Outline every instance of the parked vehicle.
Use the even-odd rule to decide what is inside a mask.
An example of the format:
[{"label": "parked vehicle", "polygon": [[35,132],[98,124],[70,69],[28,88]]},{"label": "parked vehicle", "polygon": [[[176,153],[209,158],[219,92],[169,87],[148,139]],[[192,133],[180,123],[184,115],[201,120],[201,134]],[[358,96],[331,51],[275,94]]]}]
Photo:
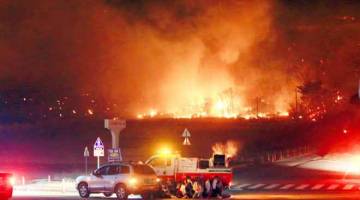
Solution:
[{"label": "parked vehicle", "polygon": [[83,198],[87,198],[93,193],[103,193],[105,197],[111,196],[114,192],[118,199],[126,199],[129,194],[140,194],[143,196],[151,196],[159,190],[159,186],[157,177],[153,169],[147,165],[143,164],[121,163],[110,163],[102,166],[94,171],[93,173],[88,176],[81,176],[76,179],[77,190],[79,191],[79,195]]},{"label": "parked vehicle", "polygon": [[212,183],[219,183],[216,185],[221,185],[220,188],[216,188],[217,191],[221,196],[226,188],[230,187],[232,179],[232,169],[227,167],[225,155],[215,155],[210,159],[204,159],[193,157],[181,157],[180,154],[167,153],[165,154],[161,154],[155,155],[149,158],[145,163],[151,166],[155,171],[157,175],[161,180],[161,184],[162,188],[166,188],[167,191],[171,191],[171,195],[178,196],[179,191],[182,185],[190,182],[192,183],[201,184],[201,187],[205,187],[205,182]]}]

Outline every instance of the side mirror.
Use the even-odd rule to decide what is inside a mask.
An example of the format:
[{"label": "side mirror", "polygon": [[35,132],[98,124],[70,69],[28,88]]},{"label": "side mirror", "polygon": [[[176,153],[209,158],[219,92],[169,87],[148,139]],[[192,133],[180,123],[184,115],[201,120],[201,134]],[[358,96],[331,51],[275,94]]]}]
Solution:
[{"label": "side mirror", "polygon": [[93,175],[97,177],[101,177],[101,174],[96,170],[95,169],[92,173]]}]

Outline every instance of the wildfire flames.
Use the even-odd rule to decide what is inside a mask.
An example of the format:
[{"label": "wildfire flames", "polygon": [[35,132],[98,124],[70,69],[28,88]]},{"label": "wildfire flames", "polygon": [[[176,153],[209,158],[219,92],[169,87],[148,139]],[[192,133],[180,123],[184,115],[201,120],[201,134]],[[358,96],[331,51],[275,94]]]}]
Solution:
[{"label": "wildfire flames", "polygon": [[255,108],[250,107],[246,107],[234,109],[232,105],[227,102],[219,101],[212,105],[209,110],[204,109],[207,103],[199,105],[196,109],[195,107],[192,113],[191,111],[185,112],[158,112],[157,109],[151,109],[146,113],[141,113],[137,114],[137,119],[150,118],[159,118],[163,117],[178,118],[204,118],[208,117],[223,118],[236,118],[253,119],[260,118],[283,117],[289,117],[289,112],[285,110],[281,111],[269,112],[257,112]]},{"label": "wildfire flames", "polygon": [[[91,103],[91,107],[85,109],[86,116],[98,116],[100,108],[108,116],[145,118],[158,117],[189,118],[200,117],[245,118],[267,118],[277,116],[288,116],[298,102],[297,115],[300,119],[320,120],[325,113],[347,101],[355,91],[359,75],[360,34],[358,12],[359,4],[355,3],[344,4],[332,2],[326,5],[320,1],[302,3],[289,1],[233,0],[195,1],[191,0],[175,1],[153,1],[113,0],[84,2],[80,1],[49,1],[39,0],[40,4],[29,1],[5,1],[0,5],[0,9],[4,16],[0,18],[0,27],[5,36],[0,38],[0,61],[3,65],[1,76],[3,89],[25,91],[41,97],[46,93],[62,96],[82,93],[94,95],[99,101]],[[83,108],[71,108],[72,115],[81,115]],[[48,110],[54,113],[58,111],[54,105],[50,105]],[[78,26],[68,26],[69,21],[75,21]],[[68,116],[61,111],[58,115],[62,118]],[[302,86],[302,90],[296,96],[296,90]],[[31,102],[30,99],[24,98],[23,103]],[[3,97],[0,102],[8,103]],[[329,90],[339,91],[330,94]],[[312,82],[319,83],[315,84],[305,85]],[[306,100],[303,96],[311,97]]]},{"label": "wildfire flames", "polygon": [[285,108],[278,110],[274,110],[273,105],[265,100],[264,99],[256,98],[255,107],[249,105],[245,105],[239,96],[234,95],[231,89],[218,95],[212,98],[208,97],[207,98],[203,97],[198,101],[185,106],[177,108],[175,111],[158,111],[158,109],[151,108],[148,112],[137,114],[137,118],[141,119],[146,118],[162,117],[181,118],[202,118],[206,117],[227,118],[242,118],[247,119],[258,118],[285,117],[289,116],[289,112]]},{"label": "wildfire flames", "polygon": [[[275,67],[277,63],[267,62],[265,66],[273,69],[264,71],[262,64],[257,63],[260,56],[256,55],[260,44],[271,36],[272,26],[272,18],[271,13],[272,3],[263,1],[259,3],[246,1],[240,3],[236,1],[219,1],[213,5],[202,2],[192,4],[184,3],[187,11],[192,11],[200,7],[202,11],[197,18],[189,18],[181,24],[174,23],[183,29],[177,29],[176,40],[167,41],[166,37],[160,37],[156,34],[149,34],[147,44],[154,46],[157,51],[145,52],[156,58],[140,65],[151,67],[151,73],[162,74],[162,77],[156,77],[156,81],[151,82],[151,90],[144,92],[144,102],[137,109],[136,115],[138,119],[155,117],[186,118],[217,117],[222,118],[266,118],[276,116],[287,116],[290,105],[294,100],[294,90],[296,85],[294,80],[288,80],[285,72],[280,68]],[[161,18],[168,17],[170,21],[176,18],[171,11],[160,6],[154,16],[161,14]],[[167,25],[166,19],[163,25],[175,26],[173,22]],[[144,28],[151,33],[158,30],[149,29]],[[193,28],[192,23],[202,24]],[[151,96],[146,94],[151,92]]]},{"label": "wildfire flames", "polygon": [[225,158],[233,158],[238,153],[240,146],[241,145],[237,142],[233,141],[228,141],[224,143],[215,143],[212,147],[213,154],[223,154],[227,157]]}]

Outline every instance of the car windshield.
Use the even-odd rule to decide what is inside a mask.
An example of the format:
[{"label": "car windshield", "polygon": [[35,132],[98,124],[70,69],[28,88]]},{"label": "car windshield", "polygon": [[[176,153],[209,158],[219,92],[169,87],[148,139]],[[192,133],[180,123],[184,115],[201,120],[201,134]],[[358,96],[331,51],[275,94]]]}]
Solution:
[{"label": "car windshield", "polygon": [[134,173],[139,174],[155,174],[154,170],[150,167],[146,165],[135,165],[133,166],[134,172]]}]

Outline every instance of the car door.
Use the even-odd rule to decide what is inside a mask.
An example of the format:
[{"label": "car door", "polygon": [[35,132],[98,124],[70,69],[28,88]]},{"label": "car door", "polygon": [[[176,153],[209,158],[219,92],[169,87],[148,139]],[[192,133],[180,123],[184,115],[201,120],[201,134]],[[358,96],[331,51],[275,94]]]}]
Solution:
[{"label": "car door", "polygon": [[130,166],[128,165],[120,165],[119,168],[119,173],[116,178],[117,178],[116,181],[117,183],[121,182],[122,183],[126,183],[126,180],[127,182],[130,176]]},{"label": "car door", "polygon": [[159,176],[172,176],[174,173],[173,163],[173,159],[172,158],[162,157],[154,157],[148,164],[154,169],[156,174]]},{"label": "car door", "polygon": [[120,170],[120,166],[118,165],[112,164],[114,165],[110,165],[107,172],[104,176],[105,183],[104,186],[105,191],[112,192],[114,191],[114,187],[116,183],[117,178]]},{"label": "car door", "polygon": [[129,166],[120,164],[112,165],[110,165],[110,166],[107,173],[104,177],[105,181],[106,179],[105,186],[105,190],[111,192],[113,192],[117,183],[122,182],[120,183],[125,183],[128,179],[129,173],[130,175],[130,170]]},{"label": "car door", "polygon": [[91,176],[91,180],[88,182],[89,188],[91,192],[100,192],[104,191],[106,183],[107,182],[105,178],[109,170],[110,166],[103,166],[95,171]]}]

